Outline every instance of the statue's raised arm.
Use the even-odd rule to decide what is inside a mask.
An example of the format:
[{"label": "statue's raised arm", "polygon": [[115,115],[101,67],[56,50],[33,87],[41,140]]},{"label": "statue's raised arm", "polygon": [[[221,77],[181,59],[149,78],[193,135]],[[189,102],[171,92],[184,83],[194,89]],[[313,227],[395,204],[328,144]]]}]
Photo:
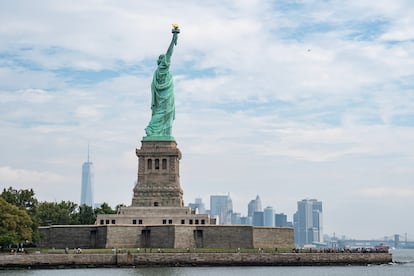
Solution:
[{"label": "statue's raised arm", "polygon": [[169,63],[173,52],[173,50],[174,46],[177,45],[178,35],[178,34],[180,31],[178,27],[178,24],[173,24],[173,28],[172,30],[173,36],[169,46],[166,53],[166,57],[168,61]]},{"label": "statue's raised arm", "polygon": [[175,109],[174,92],[173,79],[169,69],[174,46],[177,45],[178,34],[180,31],[177,24],[173,24],[173,28],[172,30],[173,36],[166,53],[159,56],[157,63],[157,68],[154,73],[153,80],[151,86],[151,106],[152,114],[150,122],[145,129],[147,136],[142,139],[147,140],[175,140],[172,136],[172,124],[175,117]]}]

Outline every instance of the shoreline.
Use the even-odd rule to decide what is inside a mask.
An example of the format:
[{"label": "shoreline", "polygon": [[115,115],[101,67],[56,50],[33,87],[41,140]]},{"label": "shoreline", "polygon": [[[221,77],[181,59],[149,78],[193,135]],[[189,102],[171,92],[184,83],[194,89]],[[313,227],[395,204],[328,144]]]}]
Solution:
[{"label": "shoreline", "polygon": [[38,254],[0,254],[0,270],[9,269],[60,268],[90,268],[113,267],[140,267],[205,266],[335,266],[354,265],[387,264],[392,263],[392,253],[239,253],[193,253],[188,253],[95,253],[67,254],[46,254],[42,253]]}]

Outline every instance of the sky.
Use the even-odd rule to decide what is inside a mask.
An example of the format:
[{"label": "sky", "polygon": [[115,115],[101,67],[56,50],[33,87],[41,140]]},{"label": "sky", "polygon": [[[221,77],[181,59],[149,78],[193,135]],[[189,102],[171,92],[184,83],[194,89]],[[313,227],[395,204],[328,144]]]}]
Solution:
[{"label": "sky", "polygon": [[259,194],[263,207],[271,206],[291,220],[299,200],[315,198],[323,202],[323,230],[325,234],[363,239],[408,234],[408,239],[414,239],[414,77],[414,2],[409,0],[357,0],[207,1],[110,1],[100,0],[78,1],[0,1],[0,188],[33,189],[40,201],[80,200],[81,166],[87,159],[88,142],[94,169],[94,201],[130,205],[137,174],[137,160],[135,149],[140,147],[150,116],[150,85],[158,56],[166,51],[172,36],[171,23],[178,23],[181,29],[170,67],[174,79],[176,114],[172,132],[182,153],[180,177],[186,205],[199,196],[209,208],[209,195],[231,195],[235,212],[247,215],[247,203]]}]

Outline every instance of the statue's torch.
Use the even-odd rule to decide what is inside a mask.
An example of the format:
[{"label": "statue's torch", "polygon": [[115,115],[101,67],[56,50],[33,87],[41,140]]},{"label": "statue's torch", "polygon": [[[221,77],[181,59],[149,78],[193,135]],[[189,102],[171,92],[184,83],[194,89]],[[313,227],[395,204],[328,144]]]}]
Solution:
[{"label": "statue's torch", "polygon": [[179,25],[175,23],[171,25],[173,26],[172,32],[175,40],[174,39],[174,44],[177,45],[177,37],[178,33],[180,33]]},{"label": "statue's torch", "polygon": [[173,26],[172,32],[173,34],[176,33],[178,33],[176,34],[180,33],[179,25],[175,23],[171,25]]}]

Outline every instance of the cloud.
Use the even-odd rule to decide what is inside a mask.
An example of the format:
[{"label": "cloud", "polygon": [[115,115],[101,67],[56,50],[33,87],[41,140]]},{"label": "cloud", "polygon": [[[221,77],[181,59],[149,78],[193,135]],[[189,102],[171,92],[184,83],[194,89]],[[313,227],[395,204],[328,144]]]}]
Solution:
[{"label": "cloud", "polygon": [[84,119],[90,119],[95,120],[100,118],[101,114],[99,110],[100,107],[98,106],[78,106],[75,112],[77,117],[81,120]]},{"label": "cloud", "polygon": [[381,186],[377,187],[371,187],[360,189],[356,194],[357,196],[365,198],[376,199],[390,200],[391,199],[403,199],[401,200],[413,198],[414,194],[414,188],[410,187],[392,187]]},{"label": "cloud", "polygon": [[52,183],[57,183],[62,182],[63,176],[53,172],[18,169],[6,166],[0,166],[0,181],[4,186],[21,187],[30,188],[36,186],[46,186]]},{"label": "cloud", "polygon": [[53,100],[54,96],[50,93],[44,90],[40,89],[34,89],[30,88],[25,90],[16,91],[12,93],[2,93],[0,96],[0,102],[9,104],[15,102],[26,102],[30,104],[42,104],[47,103]]},{"label": "cloud", "polygon": [[[387,192],[393,180],[399,183],[396,187],[409,187],[414,175],[409,165],[413,162],[414,137],[413,120],[414,100],[412,22],[413,6],[410,1],[288,1],[276,1],[166,2],[157,0],[143,3],[99,1],[83,2],[75,6],[69,3],[51,1],[21,2],[2,4],[0,15],[4,22],[0,27],[0,119],[2,150],[0,165],[3,179],[18,188],[26,182],[39,189],[36,194],[43,200],[79,200],[80,167],[86,156],[87,143],[91,144],[93,161],[95,166],[96,199],[114,204],[129,202],[136,177],[136,157],[134,151],[145,134],[144,129],[150,118],[150,84],[157,56],[166,50],[170,39],[171,23],[179,22],[181,30],[171,67],[175,82],[176,118],[173,131],[183,155],[181,177],[187,203],[196,195],[207,199],[209,194],[230,192],[234,197],[235,210],[243,213],[249,200],[260,194],[266,205],[275,205],[290,216],[295,211],[296,201],[306,197],[315,197],[327,203],[327,229],[335,232],[336,217],[347,217],[355,195],[352,191],[360,191],[364,200],[369,194],[374,198]],[[329,215],[329,208],[337,210],[335,215]],[[400,211],[398,206],[389,211]]]}]

